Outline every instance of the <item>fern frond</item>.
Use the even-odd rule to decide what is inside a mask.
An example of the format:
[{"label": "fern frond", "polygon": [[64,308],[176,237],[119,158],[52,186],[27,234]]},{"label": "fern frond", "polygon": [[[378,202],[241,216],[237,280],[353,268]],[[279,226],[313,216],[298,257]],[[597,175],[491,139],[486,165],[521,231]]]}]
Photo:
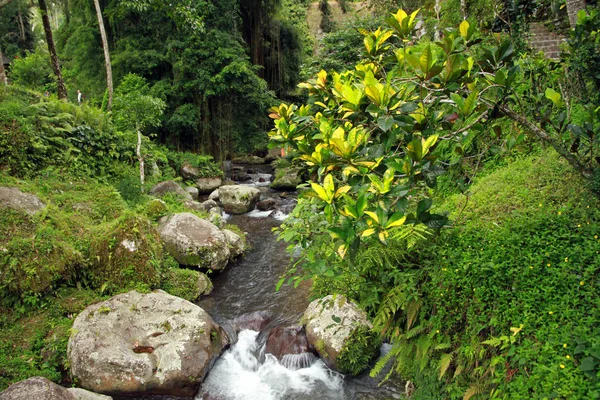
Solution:
[{"label": "fern frond", "polygon": [[439,361],[439,374],[438,379],[440,379],[444,376],[448,369],[452,361],[453,357],[452,353],[450,353],[442,355]]},{"label": "fern frond", "polygon": [[469,400],[471,397],[484,393],[486,389],[486,385],[478,384],[478,383],[470,386],[465,393],[463,397],[463,400]]}]

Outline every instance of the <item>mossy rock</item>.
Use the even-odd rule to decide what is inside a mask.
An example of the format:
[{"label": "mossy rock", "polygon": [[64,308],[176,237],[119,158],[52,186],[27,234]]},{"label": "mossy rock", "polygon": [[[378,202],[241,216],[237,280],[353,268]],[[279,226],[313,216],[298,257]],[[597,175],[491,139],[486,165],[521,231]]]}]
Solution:
[{"label": "mossy rock", "polygon": [[213,288],[211,280],[204,274],[198,271],[180,268],[175,268],[167,270],[163,275],[163,281],[161,288],[170,294],[192,302],[196,300],[201,296],[210,294]]},{"label": "mossy rock", "polygon": [[77,268],[83,261],[82,255],[69,240],[69,235],[56,226],[54,218],[34,217],[29,215],[22,211],[0,208],[0,289],[3,293],[3,297],[15,300],[27,294],[37,295],[46,292],[61,281],[68,281],[73,277]]},{"label": "mossy rock", "polygon": [[125,215],[112,223],[105,225],[92,241],[90,245],[90,253],[89,258],[92,264],[90,272],[92,284],[97,287],[103,286],[110,289],[136,288],[143,290],[148,290],[159,286],[160,280],[160,267],[164,257],[158,234],[148,219],[138,215]]},{"label": "mossy rock", "polygon": [[344,374],[357,375],[368,368],[376,355],[381,344],[381,340],[375,331],[365,326],[360,326],[352,331],[352,332],[346,340],[342,349],[338,355],[336,361],[338,370]]},{"label": "mossy rock", "polygon": [[275,177],[274,181],[270,185],[270,187],[275,190],[296,190],[296,187],[302,183],[301,169],[296,167],[289,167],[289,168],[276,169]]}]

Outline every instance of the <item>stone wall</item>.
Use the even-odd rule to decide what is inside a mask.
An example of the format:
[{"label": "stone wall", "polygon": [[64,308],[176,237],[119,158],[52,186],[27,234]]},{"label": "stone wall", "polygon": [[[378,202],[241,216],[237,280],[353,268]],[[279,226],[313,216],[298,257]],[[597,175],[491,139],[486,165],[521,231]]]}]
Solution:
[{"label": "stone wall", "polygon": [[566,41],[565,37],[549,30],[545,27],[543,23],[530,23],[529,40],[529,44],[536,52],[541,51],[549,58],[558,59],[560,52],[560,45]]}]

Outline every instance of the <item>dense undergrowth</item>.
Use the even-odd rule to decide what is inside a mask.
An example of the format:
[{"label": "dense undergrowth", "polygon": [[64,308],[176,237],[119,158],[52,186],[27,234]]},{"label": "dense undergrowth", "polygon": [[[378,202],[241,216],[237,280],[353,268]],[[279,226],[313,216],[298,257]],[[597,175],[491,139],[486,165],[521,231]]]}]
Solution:
[{"label": "dense undergrowth", "polygon": [[[66,344],[74,318],[86,306],[115,294],[135,289],[144,292],[159,288],[192,301],[200,296],[197,282],[201,277],[198,271],[181,269],[176,261],[162,249],[155,227],[159,218],[170,213],[185,211],[206,217],[203,212],[184,209],[179,198],[165,195],[162,203],[142,193],[134,154],[136,138],[131,132],[117,130],[106,113],[92,107],[75,105],[42,96],[38,93],[13,86],[0,86],[0,186],[17,188],[23,192],[36,195],[47,207],[33,215],[4,207],[0,207],[0,335],[5,338],[0,346],[0,390],[17,381],[39,374],[60,383],[67,378]],[[197,168],[201,176],[219,176],[222,172],[210,157],[172,151],[145,140],[144,155],[150,162],[146,187],[164,179],[177,179],[178,172],[184,163]],[[135,251],[126,248],[123,243],[135,243]],[[160,175],[151,165],[157,164]]]}]

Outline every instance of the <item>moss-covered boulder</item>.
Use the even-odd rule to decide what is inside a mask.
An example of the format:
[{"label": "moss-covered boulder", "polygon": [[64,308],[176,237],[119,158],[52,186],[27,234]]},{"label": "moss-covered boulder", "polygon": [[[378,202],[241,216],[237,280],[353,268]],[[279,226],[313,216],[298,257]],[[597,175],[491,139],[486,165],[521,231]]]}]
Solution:
[{"label": "moss-covered boulder", "polygon": [[168,193],[171,193],[180,197],[184,200],[192,200],[192,196],[186,191],[177,183],[173,181],[165,181],[155,185],[155,186],[150,189],[149,194],[156,197],[161,197]]},{"label": "moss-covered boulder", "polygon": [[45,208],[45,204],[35,195],[28,193],[23,193],[19,188],[13,187],[0,187],[0,207],[6,207],[25,212],[28,214],[32,215],[44,208]]},{"label": "moss-covered boulder", "polygon": [[343,373],[355,375],[365,370],[376,355],[380,343],[376,334],[372,331],[373,327],[363,311],[355,304],[349,301],[343,296],[334,296],[330,295],[321,299],[317,299],[310,303],[303,316],[308,340],[329,367]]},{"label": "moss-covered boulder", "polygon": [[219,199],[225,211],[230,214],[243,214],[252,211],[260,198],[260,190],[254,187],[239,185],[228,185],[219,187]]},{"label": "moss-covered boulder", "polygon": [[258,165],[265,164],[265,159],[254,155],[247,155],[249,156],[238,157],[233,159],[232,162],[234,164],[245,164]]},{"label": "moss-covered boulder", "polygon": [[161,240],[167,250],[179,263],[183,265],[216,270],[223,270],[230,259],[230,251],[224,234],[213,224],[191,213],[179,213],[160,219],[158,230]]},{"label": "moss-covered boulder", "polygon": [[77,249],[73,241],[60,225],[63,221],[54,217],[60,212],[55,208],[49,208],[52,215],[43,220],[35,217],[24,211],[18,211],[11,208],[0,208],[0,289],[1,297],[16,299],[20,298],[27,294],[41,294],[49,290],[61,281],[70,280],[74,275],[77,268],[83,261],[83,256]]},{"label": "moss-covered boulder", "polygon": [[196,187],[200,194],[208,194],[221,186],[223,182],[221,177],[203,177],[201,178],[197,178],[195,182]]},{"label": "moss-covered boulder", "polygon": [[174,268],[166,271],[163,275],[163,282],[161,286],[163,290],[170,294],[192,302],[204,295],[208,295],[212,292],[213,286],[211,280],[204,274],[198,271],[181,268]]},{"label": "moss-covered boulder", "polygon": [[287,168],[277,169],[275,173],[275,179],[270,185],[271,188],[277,190],[296,190],[296,187],[302,183],[301,169],[296,167],[289,167]]},{"label": "moss-covered boulder", "polygon": [[113,222],[101,227],[92,240],[90,246],[91,275],[93,284],[98,287],[103,285],[113,289],[136,288],[144,288],[148,289],[158,287],[160,280],[160,268],[163,258],[163,252],[159,237],[157,232],[148,219],[138,215],[131,215],[127,214]]},{"label": "moss-covered boulder", "polygon": [[30,400],[34,399],[39,400],[77,400],[77,398],[65,388],[58,385],[43,377],[33,377],[26,380],[15,383],[0,394],[0,400]]}]

